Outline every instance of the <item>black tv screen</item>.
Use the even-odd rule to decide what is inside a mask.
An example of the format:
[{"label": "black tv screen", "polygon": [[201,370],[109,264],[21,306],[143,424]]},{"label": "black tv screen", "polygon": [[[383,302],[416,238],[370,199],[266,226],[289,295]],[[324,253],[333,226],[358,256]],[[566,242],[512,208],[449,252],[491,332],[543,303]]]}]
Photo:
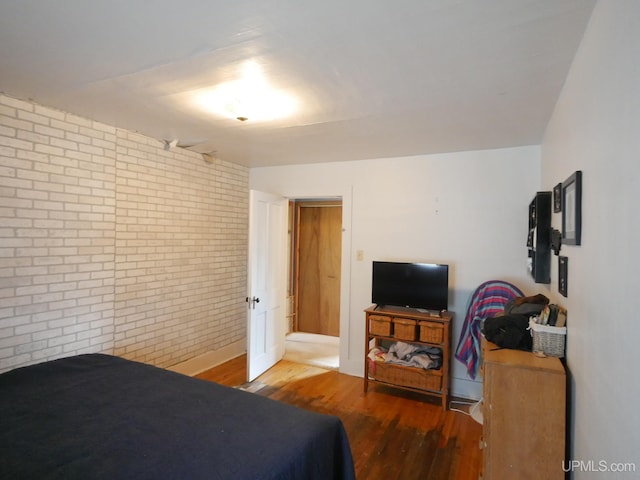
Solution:
[{"label": "black tv screen", "polygon": [[372,288],[372,302],[380,306],[385,305],[418,308],[434,311],[448,310],[448,265],[436,264],[373,261]]}]

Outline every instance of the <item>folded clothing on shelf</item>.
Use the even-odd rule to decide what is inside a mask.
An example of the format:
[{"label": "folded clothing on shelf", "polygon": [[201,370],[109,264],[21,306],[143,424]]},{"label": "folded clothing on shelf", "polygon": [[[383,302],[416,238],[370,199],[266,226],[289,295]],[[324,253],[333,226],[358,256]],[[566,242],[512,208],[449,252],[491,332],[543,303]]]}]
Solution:
[{"label": "folded clothing on shelf", "polygon": [[368,356],[370,360],[383,362],[426,369],[439,369],[442,365],[442,352],[440,348],[432,346],[420,345],[402,342],[396,342],[391,344],[388,350],[380,346],[375,347],[370,350]]}]

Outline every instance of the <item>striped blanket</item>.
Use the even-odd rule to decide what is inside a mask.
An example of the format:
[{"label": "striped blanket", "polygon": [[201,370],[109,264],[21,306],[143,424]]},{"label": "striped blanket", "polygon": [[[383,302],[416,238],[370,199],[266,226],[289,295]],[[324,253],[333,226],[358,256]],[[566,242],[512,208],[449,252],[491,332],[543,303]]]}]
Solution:
[{"label": "striped blanket", "polygon": [[507,282],[495,280],[491,280],[482,284],[477,288],[468,302],[467,311],[455,354],[456,359],[465,364],[469,377],[474,380],[478,373],[480,361],[480,346],[482,322],[487,318],[493,317],[503,312],[505,304],[510,300],[524,295],[517,287]]}]

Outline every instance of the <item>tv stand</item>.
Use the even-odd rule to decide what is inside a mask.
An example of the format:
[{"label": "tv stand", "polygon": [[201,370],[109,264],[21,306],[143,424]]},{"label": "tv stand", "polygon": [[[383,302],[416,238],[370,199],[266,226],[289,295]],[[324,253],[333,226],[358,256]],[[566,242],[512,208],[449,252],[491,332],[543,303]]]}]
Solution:
[{"label": "tv stand", "polygon": [[[365,394],[371,382],[440,397],[443,409],[447,408],[449,392],[450,346],[450,326],[453,314],[449,311],[430,313],[422,312],[415,308],[391,306],[373,306],[365,310],[366,316],[366,331],[364,385]],[[388,344],[399,341],[438,347],[442,350],[442,365],[440,369],[429,370],[381,362],[370,362],[368,355],[370,349],[383,343]]]},{"label": "tv stand", "polygon": [[440,317],[442,312],[437,310],[433,310],[421,308],[417,308],[405,306],[387,305],[375,305],[376,310],[380,312],[385,311],[399,311],[409,313],[419,313],[426,314],[432,317]]}]

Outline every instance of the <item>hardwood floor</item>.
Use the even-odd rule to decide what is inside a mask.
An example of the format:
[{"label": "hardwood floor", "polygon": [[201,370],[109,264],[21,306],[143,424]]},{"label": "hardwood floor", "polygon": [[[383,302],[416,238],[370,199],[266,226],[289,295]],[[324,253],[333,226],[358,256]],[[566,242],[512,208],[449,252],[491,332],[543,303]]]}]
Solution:
[{"label": "hardwood floor", "polygon": [[[332,371],[283,360],[253,382],[252,387],[261,387],[256,394],[314,411],[335,415],[342,419],[350,442],[358,480],[390,480],[433,479],[478,480],[482,455],[479,446],[481,427],[470,416],[454,411],[443,412],[438,399],[377,385],[370,385],[368,394],[363,393],[363,379]],[[244,384],[246,377],[246,357],[242,356],[202,373],[196,377],[231,386]]]}]

